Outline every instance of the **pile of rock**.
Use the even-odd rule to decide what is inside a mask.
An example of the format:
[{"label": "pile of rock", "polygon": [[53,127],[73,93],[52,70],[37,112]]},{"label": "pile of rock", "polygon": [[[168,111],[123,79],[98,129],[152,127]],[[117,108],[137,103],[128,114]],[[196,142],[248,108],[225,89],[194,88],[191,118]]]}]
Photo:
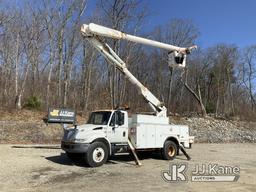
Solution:
[{"label": "pile of rock", "polygon": [[229,120],[216,119],[211,117],[203,118],[196,117],[193,117],[189,118],[182,118],[171,120],[176,124],[184,124],[189,125],[190,129],[190,134],[196,136],[195,141],[197,142],[218,143],[241,142],[256,142],[256,123],[254,122],[249,122]]}]

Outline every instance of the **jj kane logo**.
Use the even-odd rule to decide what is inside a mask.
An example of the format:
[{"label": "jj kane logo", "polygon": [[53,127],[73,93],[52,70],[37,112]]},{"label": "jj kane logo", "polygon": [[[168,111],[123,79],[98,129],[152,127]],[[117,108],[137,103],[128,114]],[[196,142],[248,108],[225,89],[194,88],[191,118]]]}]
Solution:
[{"label": "jj kane logo", "polygon": [[[191,177],[190,177],[192,182],[230,182],[237,181],[239,178],[240,168],[237,166],[224,166],[216,164],[196,164],[193,169],[190,173]],[[188,176],[188,164],[186,163],[183,163],[179,164],[170,164],[169,169],[170,170],[165,170],[161,172],[161,175],[164,181],[169,182],[187,182],[189,177]]]}]

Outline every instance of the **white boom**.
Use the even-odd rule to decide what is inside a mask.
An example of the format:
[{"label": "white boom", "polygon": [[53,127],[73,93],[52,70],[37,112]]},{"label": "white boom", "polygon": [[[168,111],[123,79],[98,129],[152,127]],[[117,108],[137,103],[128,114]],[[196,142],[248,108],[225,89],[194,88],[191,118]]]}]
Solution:
[{"label": "white boom", "polygon": [[140,37],[132,35],[127,34],[123,32],[109,28],[99,25],[92,23],[88,24],[90,25],[83,24],[81,28],[81,32],[86,36],[95,35],[107,37],[115,39],[121,39],[143,44],[152,46],[168,50],[169,51],[175,51],[180,52],[184,54],[186,54],[192,50],[194,48],[196,48],[196,46],[192,46],[188,48],[184,48],[156,41]]},{"label": "white boom", "polygon": [[92,23],[88,25],[84,24],[81,28],[81,32],[84,37],[102,54],[105,58],[125,75],[125,76],[132,84],[136,85],[140,92],[153,110],[156,114],[156,116],[165,117],[167,116],[166,112],[167,112],[166,108],[144,85],[140,83],[137,78],[133,76],[127,68],[125,63],[119,57],[110,47],[99,38],[99,36],[108,37],[116,39],[122,39],[138,43],[149,45],[160,48],[168,50],[171,54],[170,58],[174,61],[178,59],[179,62],[175,62],[180,67],[185,67],[186,54],[190,53],[191,50],[197,46],[188,47],[188,48],[179,47],[159,42],[144,38],[131,35],[109,28],[105,27]]}]

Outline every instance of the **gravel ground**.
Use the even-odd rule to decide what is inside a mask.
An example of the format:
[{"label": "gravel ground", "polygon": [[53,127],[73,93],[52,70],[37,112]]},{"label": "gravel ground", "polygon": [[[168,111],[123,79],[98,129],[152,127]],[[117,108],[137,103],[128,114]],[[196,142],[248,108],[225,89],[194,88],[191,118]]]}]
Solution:
[{"label": "gravel ground", "polygon": [[192,149],[187,151],[192,156],[192,160],[188,162],[182,154],[170,163],[176,163],[187,162],[189,167],[188,174],[194,169],[195,164],[208,163],[216,163],[220,165],[240,166],[240,177],[238,182],[203,182],[168,183],[161,178],[161,170],[169,170],[169,162],[159,159],[157,155],[146,157],[142,160],[142,167],[135,166],[132,158],[128,156],[124,156],[116,157],[103,166],[96,168],[88,168],[82,163],[72,163],[65,155],[58,145],[0,145],[0,191],[8,192],[15,191],[62,191],[103,191],[105,192],[112,191],[188,191],[192,192],[205,191],[209,192],[218,191],[234,192],[235,191],[256,191],[256,157],[255,152],[256,148],[256,144],[235,144],[195,144]]}]

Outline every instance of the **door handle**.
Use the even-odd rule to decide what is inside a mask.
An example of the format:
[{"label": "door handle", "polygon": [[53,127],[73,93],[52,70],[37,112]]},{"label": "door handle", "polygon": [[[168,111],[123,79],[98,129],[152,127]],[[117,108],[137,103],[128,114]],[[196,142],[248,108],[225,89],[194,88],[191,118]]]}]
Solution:
[{"label": "door handle", "polygon": [[126,132],[124,130],[123,135],[124,138],[126,136]]}]

